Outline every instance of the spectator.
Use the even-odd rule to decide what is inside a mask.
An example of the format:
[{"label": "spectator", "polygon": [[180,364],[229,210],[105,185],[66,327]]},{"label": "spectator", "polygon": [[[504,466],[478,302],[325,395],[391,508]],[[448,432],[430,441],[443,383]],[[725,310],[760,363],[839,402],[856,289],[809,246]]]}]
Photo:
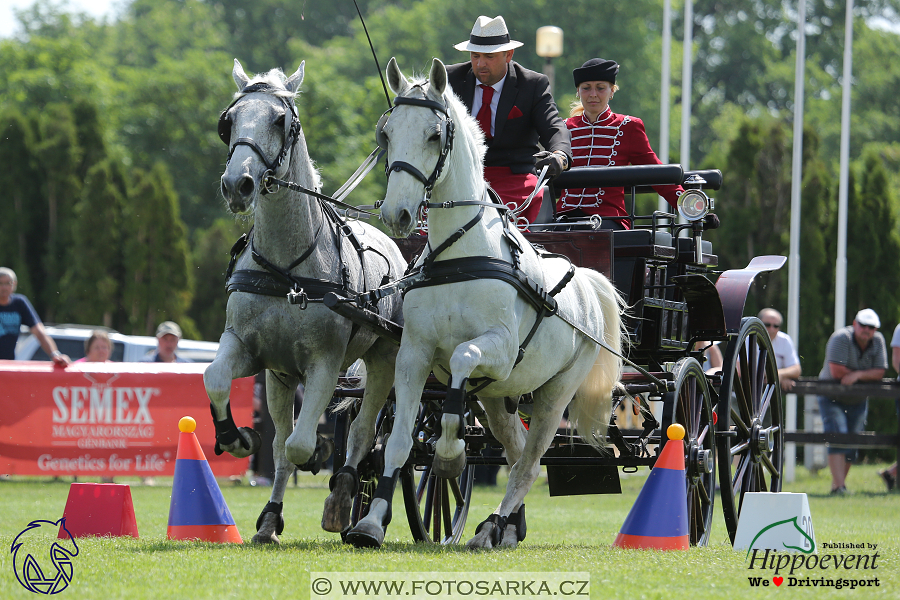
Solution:
[{"label": "spectator", "polygon": [[784,391],[790,391],[794,386],[796,381],[801,375],[800,361],[791,338],[781,330],[783,319],[781,313],[773,308],[765,308],[759,312],[758,317],[766,328],[768,334],[771,341],[776,360],[780,385]]},{"label": "spectator", "polygon": [[158,347],[156,351],[148,354],[140,360],[144,362],[187,363],[193,362],[189,359],[178,356],[176,352],[178,344],[182,336],[181,328],[174,322],[170,321],[165,321],[159,325],[156,333],[156,337],[158,342]]},{"label": "spectator", "polygon": [[[567,130],[550,93],[549,79],[544,75],[527,69],[512,60],[514,50],[524,44],[510,39],[506,23],[501,15],[494,18],[479,16],[472,29],[469,39],[454,46],[459,51],[469,52],[470,61],[447,66],[448,83],[482,127],[487,147],[484,178],[507,205],[520,206],[534,190],[537,183],[536,170],[546,165],[550,176],[554,176],[567,169],[571,161],[571,147]],[[527,225],[534,222],[540,209],[543,193],[541,189],[519,216]]]},{"label": "spectator", "polygon": [[112,351],[112,344],[108,335],[104,330],[94,330],[89,337],[85,341],[85,356],[75,361],[76,363],[89,362],[108,362]]},{"label": "spectator", "polygon": [[[615,81],[620,67],[615,61],[594,57],[573,71],[577,98],[565,123],[571,135],[573,167],[598,167],[636,165],[657,165],[662,163],[650,146],[642,120],[633,116],[613,113],[609,104],[618,88]],[[582,220],[591,215],[606,217],[627,217],[624,187],[604,188],[566,189],[557,203],[558,220]],[[680,185],[664,185],[653,187],[674,209],[683,190]],[[628,228],[624,218],[603,219],[601,228],[621,230]]]},{"label": "spectator", "polygon": [[[859,311],[850,326],[835,331],[828,340],[824,364],[819,376],[820,381],[837,381],[844,385],[851,385],[860,381],[878,381],[883,377],[887,364],[885,340],[879,331],[880,319],[874,310],[868,308]],[[863,430],[867,413],[867,398],[830,398],[820,395],[818,399],[825,433],[857,433]],[[851,465],[858,453],[855,448],[846,449],[828,446],[828,462],[832,477],[831,494],[845,496],[848,492],[845,483]]]},{"label": "spectator", "polygon": [[0,267],[0,359],[9,360],[15,360],[15,348],[17,343],[21,324],[26,325],[37,339],[43,349],[51,358],[54,363],[59,366],[67,366],[71,362],[68,356],[63,354],[58,350],[55,341],[46,334],[42,322],[26,296],[15,293],[17,285],[17,276],[13,270],[5,267]]},{"label": "spectator", "polygon": [[[900,374],[900,323],[895,328],[892,338],[891,345],[892,352],[891,361],[894,371]],[[896,460],[892,465],[885,469],[878,472],[886,484],[888,491],[892,491],[896,487],[897,469],[897,464]],[[896,406],[899,419],[900,417],[900,399],[896,399]],[[900,381],[900,375],[898,375],[898,381]]]}]

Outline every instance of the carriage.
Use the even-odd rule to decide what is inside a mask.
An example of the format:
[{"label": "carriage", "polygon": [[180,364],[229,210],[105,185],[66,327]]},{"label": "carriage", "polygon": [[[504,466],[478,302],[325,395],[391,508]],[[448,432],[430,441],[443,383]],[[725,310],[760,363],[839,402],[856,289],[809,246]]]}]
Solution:
[{"label": "carriage", "polygon": [[[593,229],[589,220],[579,229],[556,232],[554,223],[533,226],[526,236],[531,242],[609,276],[627,301],[628,358],[635,366],[625,371],[616,395],[607,439],[615,454],[604,455],[561,428],[543,459],[551,495],[620,493],[618,469],[631,473],[640,467],[653,467],[666,440],[666,430],[671,423],[683,424],[690,544],[705,545],[709,537],[717,494],[728,533],[733,542],[744,493],[781,490],[783,461],[784,413],[774,356],[767,333],[757,317],[743,317],[745,300],[756,275],[781,268],[786,259],[779,256],[756,257],[745,269],[717,272],[718,258],[702,235],[712,201],[703,190],[719,190],[724,178],[719,170],[683,171],[680,165],[583,168],[561,174],[548,185],[551,199],[567,188],[623,186],[630,197],[629,229],[624,231]],[[475,396],[469,396],[465,438],[467,466],[459,478],[445,479],[430,473],[445,387],[430,377],[415,426],[413,449],[400,477],[407,518],[414,540],[445,544],[458,542],[465,526],[472,493],[474,466],[507,464],[497,452],[484,452],[498,446]],[[378,433],[364,467],[359,468],[360,490],[353,507],[353,523],[363,517],[383,466],[383,442],[391,432],[392,408],[389,403],[378,417]],[[681,201],[690,220],[678,224],[678,215],[657,211],[649,215],[635,215],[635,195],[654,192],[651,185],[681,183],[690,195]],[[722,372],[704,373],[703,348],[696,342],[724,342],[725,351]],[[335,468],[339,468],[344,455],[342,440],[355,414],[352,410],[337,420]],[[335,391],[336,400],[362,397],[358,377],[343,377]],[[331,306],[349,318],[375,326],[370,317],[332,299]],[[410,261],[425,243],[420,235],[398,242]],[[514,407],[527,422],[527,396]],[[623,417],[639,421],[638,427],[619,427]],[[396,339],[397,331],[383,333]]]},{"label": "carriage", "polygon": [[[204,375],[216,430],[216,451],[245,457],[260,447],[251,430],[236,427],[227,404],[230,380],[266,369],[270,410],[276,419],[276,478],[272,497],[260,516],[254,541],[276,541],[284,526],[281,501],[287,478],[295,466],[316,471],[334,445],[334,473],[322,525],[359,545],[381,546],[396,483],[402,487],[407,519],[415,540],[446,544],[459,542],[469,513],[475,465],[507,463],[495,451],[503,439],[506,452],[535,459],[515,498],[478,527],[479,547],[514,544],[525,537],[524,498],[540,464],[546,466],[551,495],[619,492],[618,471],[654,466],[672,423],[683,425],[690,543],[703,546],[709,539],[716,494],[720,499],[728,533],[734,541],[742,498],[749,491],[780,491],[783,465],[784,412],[774,355],[762,322],[743,315],[745,300],[756,275],[782,267],[785,257],[757,257],[745,268],[718,273],[718,261],[702,231],[716,220],[708,215],[712,203],[704,191],[720,188],[720,171],[685,172],[677,165],[576,169],[550,181],[549,198],[568,188],[621,186],[631,191],[628,231],[603,230],[594,218],[560,232],[553,223],[534,225],[524,239],[504,213],[509,209],[490,200],[478,167],[479,129],[447,90],[444,65],[435,59],[428,81],[407,82],[392,59],[387,74],[400,112],[421,122],[381,119],[377,131],[379,146],[421,125],[425,147],[408,149],[403,160],[388,158],[387,173],[407,172],[399,184],[418,194],[399,219],[381,216],[396,231],[410,229],[422,195],[460,194],[475,200],[430,203],[430,222],[455,212],[465,225],[445,226],[443,242],[421,255],[427,237],[415,235],[398,242],[411,268],[397,280],[398,249],[384,245],[383,234],[339,217],[320,192],[292,100],[303,79],[303,64],[289,79],[280,74],[250,80],[236,61],[233,76],[240,92],[220,118],[219,134],[230,148],[222,189],[233,212],[255,213],[255,232],[234,247],[229,274],[229,315],[218,356]],[[399,316],[398,291],[421,282],[425,264],[457,241],[498,234],[512,262],[480,256],[475,269],[500,282],[494,286],[529,311],[524,343],[512,345],[505,376],[527,379],[542,359],[566,364],[542,383],[515,393],[500,376],[473,378],[479,356],[453,354],[444,373],[417,370],[425,389],[397,376],[391,395],[388,367],[409,368],[415,320],[452,297],[430,288],[429,305]],[[589,436],[557,428],[564,406],[576,411],[586,374],[595,365],[614,357],[621,380],[603,383],[613,409],[602,427],[588,426]],[[653,185],[684,185],[678,215],[657,211],[647,216],[635,215],[635,196]],[[530,340],[561,340],[558,329],[576,340],[571,358],[524,351]],[[326,403],[323,391],[344,405],[330,440],[314,432]],[[703,370],[703,342],[725,342],[723,370],[711,375]],[[301,374],[307,379],[307,397],[295,429],[287,403]],[[369,370],[364,386],[351,373],[331,392],[336,372],[362,355]],[[614,298],[604,306],[572,303],[572,287],[600,294],[602,284]],[[537,285],[542,276],[526,272],[526,261],[552,261],[554,287]],[[471,264],[457,268],[453,290],[472,290]],[[445,160],[449,163],[456,179],[440,182]],[[462,381],[449,371],[468,361]],[[399,194],[395,174],[385,200]],[[500,217],[484,224],[485,207]],[[536,455],[531,440],[547,438]],[[615,322],[612,332],[602,329],[605,321]],[[385,347],[402,342],[399,353]],[[447,448],[460,450],[447,460]]]}]

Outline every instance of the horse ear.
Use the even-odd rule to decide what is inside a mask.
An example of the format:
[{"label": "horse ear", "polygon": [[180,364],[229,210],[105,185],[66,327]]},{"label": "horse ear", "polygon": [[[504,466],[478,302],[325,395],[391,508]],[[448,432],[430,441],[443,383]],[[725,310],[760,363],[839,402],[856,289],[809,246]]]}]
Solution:
[{"label": "horse ear", "polygon": [[249,83],[250,79],[245,73],[239,61],[235,57],[234,61],[234,65],[232,75],[235,82],[238,88],[238,90],[242,90]]},{"label": "horse ear", "polygon": [[296,72],[287,79],[284,86],[290,91],[295,94],[300,87],[304,78],[305,60],[301,62],[301,63]]},{"label": "horse ear", "polygon": [[400,70],[395,57],[392,57],[389,62],[386,69],[386,73],[389,87],[394,93],[399,95],[407,82]]},{"label": "horse ear", "polygon": [[448,84],[448,77],[445,65],[437,58],[433,58],[429,79],[433,91],[439,96],[443,96]]}]

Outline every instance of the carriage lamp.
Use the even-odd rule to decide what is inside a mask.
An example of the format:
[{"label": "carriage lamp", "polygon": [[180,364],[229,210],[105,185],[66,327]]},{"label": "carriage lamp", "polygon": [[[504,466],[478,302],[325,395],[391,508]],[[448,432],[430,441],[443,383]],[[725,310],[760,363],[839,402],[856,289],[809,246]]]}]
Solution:
[{"label": "carriage lamp", "polygon": [[680,216],[690,222],[698,221],[704,218],[708,213],[710,209],[710,200],[702,190],[686,190],[679,198],[677,203]]},{"label": "carriage lamp", "polygon": [[555,26],[544,26],[537,29],[536,34],[536,52],[538,56],[545,58],[545,63],[543,71],[550,81],[550,93],[553,94],[554,88],[554,68],[552,64],[552,59],[561,56],[563,51],[563,30]]}]

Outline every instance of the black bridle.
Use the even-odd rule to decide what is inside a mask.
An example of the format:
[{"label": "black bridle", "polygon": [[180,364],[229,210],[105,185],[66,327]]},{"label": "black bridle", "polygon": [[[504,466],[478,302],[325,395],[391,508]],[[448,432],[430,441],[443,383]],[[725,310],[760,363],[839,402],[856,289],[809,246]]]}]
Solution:
[{"label": "black bridle", "polygon": [[[231,143],[231,136],[232,120],[227,116],[229,111],[247,95],[256,92],[263,92],[270,93],[279,90],[268,84],[261,82],[244,87],[239,96],[221,113],[218,123],[218,135],[229,148],[226,164],[230,161],[235,150],[238,146],[243,145],[250,147],[260,158],[267,167],[267,171],[263,178],[264,182],[275,175],[301,133],[301,125],[294,103],[282,96],[275,94],[270,94],[282,102],[285,108],[285,115],[290,115],[290,122],[286,117],[284,140],[280,151],[274,161],[270,161],[257,143],[251,138],[242,137]],[[268,185],[262,185],[262,194],[271,192]]]},{"label": "black bridle", "polygon": [[447,110],[446,106],[442,103],[427,99],[412,98],[399,96],[394,99],[394,106],[383,114],[379,121],[376,133],[376,137],[381,147],[387,150],[387,140],[383,133],[383,129],[387,122],[389,116],[393,109],[400,105],[411,105],[429,108],[437,113],[443,114],[442,122],[440,126],[443,137],[443,142],[440,155],[430,176],[426,177],[420,170],[410,163],[403,161],[396,161],[386,164],[385,171],[387,178],[392,172],[404,171],[410,174],[425,185],[426,197],[430,197],[432,190],[444,167],[447,159],[452,149],[455,132],[455,125]]}]

